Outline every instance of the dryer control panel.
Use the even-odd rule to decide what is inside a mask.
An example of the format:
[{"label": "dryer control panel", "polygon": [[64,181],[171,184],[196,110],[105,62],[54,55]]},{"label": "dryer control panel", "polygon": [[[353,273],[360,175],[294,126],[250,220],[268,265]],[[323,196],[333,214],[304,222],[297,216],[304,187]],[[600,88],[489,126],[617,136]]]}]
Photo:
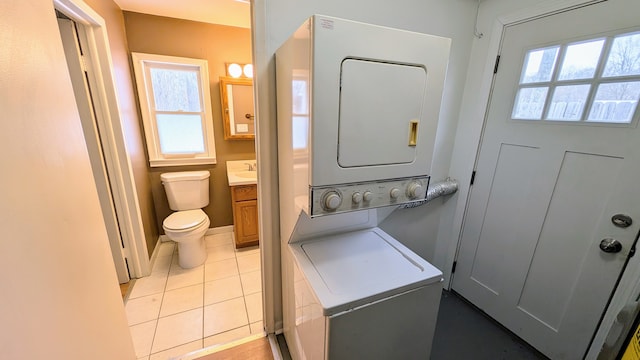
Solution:
[{"label": "dryer control panel", "polygon": [[310,187],[310,217],[389,206],[400,205],[425,200],[430,179],[428,176],[383,180],[326,186]]}]

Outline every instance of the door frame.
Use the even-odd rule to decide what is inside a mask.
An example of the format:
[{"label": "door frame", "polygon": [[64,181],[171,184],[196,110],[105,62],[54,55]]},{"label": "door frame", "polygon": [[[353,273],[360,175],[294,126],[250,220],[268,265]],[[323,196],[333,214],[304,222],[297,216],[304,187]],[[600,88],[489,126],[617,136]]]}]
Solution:
[{"label": "door frame", "polygon": [[[604,2],[609,0],[549,0],[499,16],[495,19],[490,35],[488,49],[479,84],[479,90],[474,92],[474,97],[482,100],[474,104],[474,114],[482,114],[470,119],[467,123],[475,122],[476,125],[462,126],[458,124],[459,134],[462,128],[466,133],[464,141],[458,141],[461,135],[456,134],[456,146],[460,148],[459,152],[468,159],[457,164],[452,163],[450,173],[467,174],[467,177],[460,177],[460,184],[453,221],[453,234],[457,234],[456,238],[441,252],[446,259],[443,263],[444,285],[448,290],[452,285],[452,269],[456,260],[461,241],[463,228],[470,196],[470,181],[472,174],[475,169],[486,121],[486,116],[491,98],[497,57],[500,53],[503,35],[506,27],[590,5]],[[640,263],[640,256],[635,256],[630,258],[614,291],[607,308],[587,352],[586,359],[596,359],[610,331],[619,312],[628,304],[635,304],[640,296]]]},{"label": "door frame", "polygon": [[253,82],[255,119],[263,119],[267,121],[255,121],[255,143],[258,172],[258,213],[260,248],[262,272],[263,296],[262,300],[264,328],[268,334],[279,334],[283,332],[283,313],[281,271],[281,260],[278,175],[277,164],[277,141],[275,132],[270,124],[275,122],[276,117],[275,108],[275,66],[273,58],[269,56],[269,49],[267,35],[267,6],[264,0],[250,1],[251,16],[252,60],[254,67],[254,73]]},{"label": "door frame", "polygon": [[130,281],[130,270],[125,258],[123,245],[112,193],[100,139],[94,107],[95,102],[92,96],[91,88],[96,87],[93,69],[88,66],[91,62],[89,52],[81,50],[87,47],[86,35],[83,26],[79,26],[72,20],[58,18],[58,24],[73,87],[76,101],[88,150],[100,202],[105,225],[109,239],[110,247],[119,283],[126,283]]},{"label": "door frame", "polygon": [[94,71],[96,87],[92,94],[96,101],[95,108],[97,125],[100,130],[100,137],[102,142],[106,165],[110,174],[115,208],[120,223],[122,240],[124,244],[123,254],[128,260],[131,278],[139,278],[150,274],[150,265],[133,173],[125,142],[116,91],[112,60],[106,28],[106,24],[103,18],[85,3],[81,0],[53,0],[54,7],[84,28],[88,42],[88,51],[92,56],[90,57],[91,67]]}]

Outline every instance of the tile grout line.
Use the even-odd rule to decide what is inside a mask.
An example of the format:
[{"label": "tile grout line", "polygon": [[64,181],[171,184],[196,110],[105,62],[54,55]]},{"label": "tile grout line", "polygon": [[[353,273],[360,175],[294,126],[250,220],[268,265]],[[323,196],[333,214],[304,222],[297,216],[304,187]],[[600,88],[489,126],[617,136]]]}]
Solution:
[{"label": "tile grout line", "polygon": [[174,243],[173,245],[174,249],[172,252],[171,261],[169,265],[169,267],[167,271],[167,276],[165,280],[165,283],[161,297],[160,306],[159,310],[158,308],[158,313],[156,317],[156,324],[153,335],[150,350],[149,348],[149,353],[147,356],[150,358],[153,353],[153,346],[155,342],[159,323],[160,315],[161,312],[167,285],[173,259],[174,256],[176,256],[176,251],[177,247]]},{"label": "tile grout line", "polygon": [[[154,319],[149,321],[156,321],[151,343],[151,347],[148,351],[147,357],[182,346],[189,344],[189,342],[171,347],[167,349],[160,350],[154,353],[153,348],[157,339],[159,324],[159,320],[162,318],[161,313],[164,304],[166,292],[185,288],[191,286],[198,285],[202,286],[202,305],[200,308],[202,316],[202,322],[201,337],[193,341],[198,341],[202,349],[204,347],[205,333],[205,315],[204,310],[206,297],[204,289],[206,282],[206,268],[208,263],[203,264],[200,283],[196,284],[184,286],[174,289],[168,291],[168,285],[171,274],[171,270],[175,268],[174,260],[176,260],[178,248],[174,243],[171,255],[171,259],[168,267],[166,271],[166,275],[162,292],[156,295],[160,295],[160,307]],[[244,313],[246,320],[246,324],[233,329],[228,330],[210,336],[215,336],[247,326],[250,334],[252,334],[251,325],[251,321],[249,318],[246,296],[254,294],[247,294],[243,285],[239,262],[239,257],[246,256],[251,254],[244,253],[240,256],[233,245],[232,237],[227,243],[219,246],[231,245],[233,252],[232,258],[237,270],[237,274],[240,284],[241,295],[244,305]],[[172,316],[192,310],[191,309],[164,316],[166,317]],[[213,281],[224,279],[234,276],[227,276],[223,278],[212,280]],[[258,272],[262,269],[246,272],[249,273]],[[221,259],[217,261],[231,260],[229,259]],[[218,247],[218,246],[210,247],[210,249]],[[262,285],[259,290],[262,291]],[[210,264],[216,263],[212,261]]]},{"label": "tile grout line", "polygon": [[241,289],[243,296],[242,295],[245,310],[245,314],[247,321],[247,325],[249,328],[249,332],[251,335],[251,322],[249,318],[247,301],[244,286],[244,284],[242,280],[242,272],[240,271],[240,267],[238,262],[237,249],[234,249],[234,253],[238,270],[240,281]]}]

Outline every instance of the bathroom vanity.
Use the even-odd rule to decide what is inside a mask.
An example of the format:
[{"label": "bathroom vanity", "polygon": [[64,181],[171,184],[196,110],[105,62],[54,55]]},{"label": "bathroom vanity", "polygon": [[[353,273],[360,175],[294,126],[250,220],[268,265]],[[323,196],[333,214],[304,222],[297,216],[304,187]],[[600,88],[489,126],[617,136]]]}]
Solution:
[{"label": "bathroom vanity", "polygon": [[236,248],[258,245],[259,241],[258,211],[257,204],[257,181],[256,160],[227,161],[227,175],[231,192],[233,214],[234,230],[234,238]]},{"label": "bathroom vanity", "polygon": [[258,213],[257,204],[257,185],[244,185],[240,186],[235,186],[231,187],[232,204],[233,210],[235,247],[237,248],[258,245],[259,241]]}]

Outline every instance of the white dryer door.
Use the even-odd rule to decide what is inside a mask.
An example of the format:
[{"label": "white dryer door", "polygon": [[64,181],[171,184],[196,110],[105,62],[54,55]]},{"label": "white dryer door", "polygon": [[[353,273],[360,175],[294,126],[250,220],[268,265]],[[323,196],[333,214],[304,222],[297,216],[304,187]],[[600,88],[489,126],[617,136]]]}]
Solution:
[{"label": "white dryer door", "polygon": [[338,137],[338,164],[343,168],[368,166],[412,163],[416,159],[417,131],[422,114],[426,88],[427,74],[424,67],[356,59],[345,59],[341,65],[341,82]]}]

